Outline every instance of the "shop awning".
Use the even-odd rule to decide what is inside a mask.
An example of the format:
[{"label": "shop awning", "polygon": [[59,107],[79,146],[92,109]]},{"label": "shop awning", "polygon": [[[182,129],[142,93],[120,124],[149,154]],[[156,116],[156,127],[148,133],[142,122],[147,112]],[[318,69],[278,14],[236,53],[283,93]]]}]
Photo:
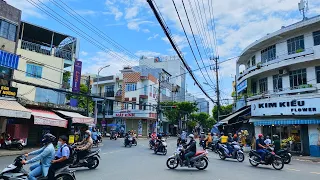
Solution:
[{"label": "shop awning", "polygon": [[67,128],[68,121],[60,117],[53,112],[51,111],[39,110],[35,109],[31,109],[32,113],[32,114],[34,117],[34,124],[40,125],[44,125],[60,127]]},{"label": "shop awning", "polygon": [[224,124],[228,124],[229,120],[230,120],[238,116],[242,113],[250,109],[252,107],[247,107],[234,113],[222,120],[217,123]]},{"label": "shop awning", "polygon": [[320,119],[281,119],[265,120],[253,119],[249,121],[252,122],[253,122],[255,126],[270,125],[290,125],[307,124],[320,124]]},{"label": "shop awning", "polygon": [[12,100],[0,100],[0,116],[5,117],[22,118],[26,119],[30,119],[31,117],[31,111],[27,109],[17,102],[18,101]]},{"label": "shop awning", "polygon": [[94,119],[93,118],[84,116],[78,113],[65,111],[55,111],[62,114],[63,115],[72,119],[72,123],[90,124],[93,124],[94,123]]}]

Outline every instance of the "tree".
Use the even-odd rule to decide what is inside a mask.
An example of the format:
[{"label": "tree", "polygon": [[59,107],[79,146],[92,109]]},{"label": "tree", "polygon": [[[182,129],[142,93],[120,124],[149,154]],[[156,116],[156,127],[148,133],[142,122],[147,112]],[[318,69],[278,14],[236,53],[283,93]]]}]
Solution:
[{"label": "tree", "polygon": [[[231,103],[230,105],[222,106],[220,106],[220,111],[219,115],[221,116],[223,115],[227,115],[231,113],[232,113],[232,107],[233,107]],[[215,120],[216,120],[218,111],[217,110],[217,106],[214,106],[213,110],[212,111],[212,115]],[[221,120],[220,117],[219,119]]]},{"label": "tree", "polygon": [[168,107],[162,108],[164,109],[163,113],[169,121],[170,123],[175,124],[177,123],[179,116],[179,112],[177,108],[176,107],[174,108],[170,108],[169,106],[172,106],[170,107],[175,106],[176,106],[177,102],[171,102],[167,101],[169,102],[162,102],[161,105],[164,106],[168,106]]},{"label": "tree", "polygon": [[187,115],[188,116],[197,110],[196,103],[192,102],[172,102],[168,101],[166,102],[162,102],[161,104],[163,111],[164,114],[172,124],[177,124],[179,119],[186,116],[184,115]]},{"label": "tree", "polygon": [[[71,95],[67,96],[67,98],[68,100],[73,99],[77,99],[78,103],[78,107],[82,108],[87,109],[87,96],[80,96],[74,95],[70,96]],[[84,84],[80,84],[80,93],[85,94],[87,94],[89,90],[89,88]],[[91,97],[88,98],[89,104],[89,113],[93,113],[94,103]]]},{"label": "tree", "polygon": [[208,128],[212,129],[210,128],[214,127],[212,126],[216,124],[216,120],[212,117],[209,117],[205,123],[205,127]]},{"label": "tree", "polygon": [[198,121],[200,125],[204,128],[208,128],[206,126],[206,123],[209,117],[209,114],[202,112],[201,111],[198,115]]}]

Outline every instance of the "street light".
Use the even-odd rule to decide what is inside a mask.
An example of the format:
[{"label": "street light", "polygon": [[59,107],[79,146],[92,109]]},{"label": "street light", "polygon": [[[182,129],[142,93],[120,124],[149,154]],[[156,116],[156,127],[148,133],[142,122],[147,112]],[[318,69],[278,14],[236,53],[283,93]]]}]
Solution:
[{"label": "street light", "polygon": [[[105,65],[107,66],[100,67],[98,70],[97,80],[96,91],[97,96],[98,95],[99,81],[99,75],[101,71],[105,68],[109,67],[111,65]],[[94,123],[96,126],[97,122],[97,116],[98,112],[97,107],[97,98],[95,101],[95,114]]]}]

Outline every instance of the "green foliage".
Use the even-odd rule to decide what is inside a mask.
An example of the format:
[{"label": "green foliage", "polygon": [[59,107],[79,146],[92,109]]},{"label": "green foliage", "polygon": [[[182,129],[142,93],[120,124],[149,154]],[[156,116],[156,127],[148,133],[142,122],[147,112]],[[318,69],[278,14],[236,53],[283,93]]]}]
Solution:
[{"label": "green foliage", "polygon": [[206,126],[206,122],[210,116],[209,115],[209,114],[202,112],[198,114],[198,121],[201,126],[204,127]]},{"label": "green foliage", "polygon": [[[78,101],[78,107],[82,108],[87,109],[87,96],[68,95],[67,94],[67,98],[68,100],[73,99],[77,99]],[[81,84],[80,87],[80,93],[85,94],[87,94],[89,90],[89,89],[85,84]],[[92,113],[94,108],[94,103],[92,99],[93,98],[88,98],[89,104],[89,113]]]},{"label": "green foliage", "polygon": [[212,117],[209,117],[206,121],[204,127],[209,128],[211,129],[213,126],[214,125],[218,122]]},{"label": "green foliage", "polygon": [[197,124],[197,121],[191,120],[187,122],[187,125],[189,129],[193,129]]},{"label": "green foliage", "polygon": [[[175,124],[178,122],[179,118],[184,117],[184,115],[189,115],[197,110],[197,104],[193,102],[173,102],[167,101],[169,102],[163,102],[162,101],[161,106],[165,107],[163,109],[164,116],[165,115],[170,122],[171,123]],[[175,108],[172,108],[170,107],[175,106]]]},{"label": "green foliage", "polygon": [[[220,116],[223,115],[227,115],[231,113],[232,113],[232,104],[224,106],[220,106]],[[212,115],[215,120],[217,120],[217,115],[218,113],[217,106],[214,106],[213,110],[212,111]]]}]

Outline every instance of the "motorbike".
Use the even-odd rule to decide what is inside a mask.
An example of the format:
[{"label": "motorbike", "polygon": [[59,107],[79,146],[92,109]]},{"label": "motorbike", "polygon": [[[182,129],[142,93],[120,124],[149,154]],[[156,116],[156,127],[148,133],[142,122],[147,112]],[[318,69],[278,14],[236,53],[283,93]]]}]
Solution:
[{"label": "motorbike", "polygon": [[98,167],[100,159],[100,155],[99,154],[101,150],[100,149],[93,151],[89,152],[86,156],[82,158],[77,161],[78,151],[74,151],[75,145],[72,145],[73,153],[70,154],[73,154],[73,161],[71,165],[70,164],[70,168],[87,167],[90,169],[94,169]]},{"label": "motorbike", "polygon": [[219,143],[218,142],[215,142],[211,143],[211,144],[210,148],[213,152],[218,153],[219,149]]},{"label": "motorbike", "polygon": [[132,137],[132,145],[137,146],[137,138],[136,137]]},{"label": "motorbike", "polygon": [[111,133],[110,140],[114,140],[112,139],[117,140],[118,136],[118,133],[113,133],[112,135]]},{"label": "motorbike", "polygon": [[275,152],[270,152],[266,151],[265,161],[263,162],[261,162],[261,157],[255,150],[251,150],[249,154],[249,161],[251,165],[256,167],[257,166],[260,164],[265,165],[272,165],[274,169],[279,170],[281,170],[284,166],[284,162],[282,158],[274,153]]},{"label": "motorbike", "polygon": [[24,146],[25,145],[23,140],[21,139],[14,139],[10,140],[5,140],[1,145],[0,143],[0,147],[6,149],[10,149],[15,148],[19,150],[23,150]]},{"label": "motorbike", "polygon": [[161,141],[156,142],[155,146],[154,147],[154,152],[156,155],[159,151],[160,152],[164,155],[168,154],[167,153],[167,144],[165,139],[161,139]]},{"label": "motorbike", "polygon": [[[9,165],[5,168],[4,168],[0,174],[0,179],[8,180],[10,179],[14,179],[27,180],[28,178],[28,172],[23,168],[23,164],[21,162],[22,160],[26,160],[26,157],[23,155],[21,155],[16,158],[15,159],[12,164]],[[76,180],[76,178],[74,172],[69,169],[68,166],[63,167],[63,168],[56,170],[55,175],[54,174],[55,179],[61,179],[72,180]],[[42,177],[37,177],[38,180],[46,180],[49,178],[45,177],[40,176]]]},{"label": "motorbike", "polygon": [[[183,146],[179,146],[173,155],[168,158],[166,164],[169,169],[176,169],[180,164],[180,167],[189,166],[187,165],[186,165],[184,157],[184,150]],[[191,169],[192,168],[196,168],[199,170],[203,170],[207,168],[209,159],[208,160],[207,154],[209,153],[205,150],[206,151],[198,151],[190,160]]]},{"label": "motorbike", "polygon": [[150,138],[149,145],[150,149],[154,149],[155,144],[155,140],[151,139]]},{"label": "motorbike", "polygon": [[102,135],[100,133],[97,137],[99,143],[102,143]]},{"label": "motorbike", "polygon": [[[289,153],[288,149],[281,149],[275,152],[275,154],[279,156],[283,159],[284,164],[289,164],[291,161],[292,156],[290,152]],[[273,151],[274,153],[274,148],[270,147],[267,149],[271,152]]]},{"label": "motorbike", "polygon": [[127,147],[127,146],[132,147],[133,141],[133,137],[129,135],[129,136],[124,139],[124,146]]},{"label": "motorbike", "polygon": [[206,148],[206,141],[204,140],[200,140],[199,144],[203,149],[204,151]]},{"label": "motorbike", "polygon": [[243,162],[245,158],[244,154],[241,148],[238,144],[239,143],[234,142],[232,143],[231,144],[233,151],[231,152],[230,153],[227,147],[227,145],[223,144],[219,144],[219,148],[218,152],[220,159],[225,160],[227,158],[237,159],[239,163],[240,162]]}]

